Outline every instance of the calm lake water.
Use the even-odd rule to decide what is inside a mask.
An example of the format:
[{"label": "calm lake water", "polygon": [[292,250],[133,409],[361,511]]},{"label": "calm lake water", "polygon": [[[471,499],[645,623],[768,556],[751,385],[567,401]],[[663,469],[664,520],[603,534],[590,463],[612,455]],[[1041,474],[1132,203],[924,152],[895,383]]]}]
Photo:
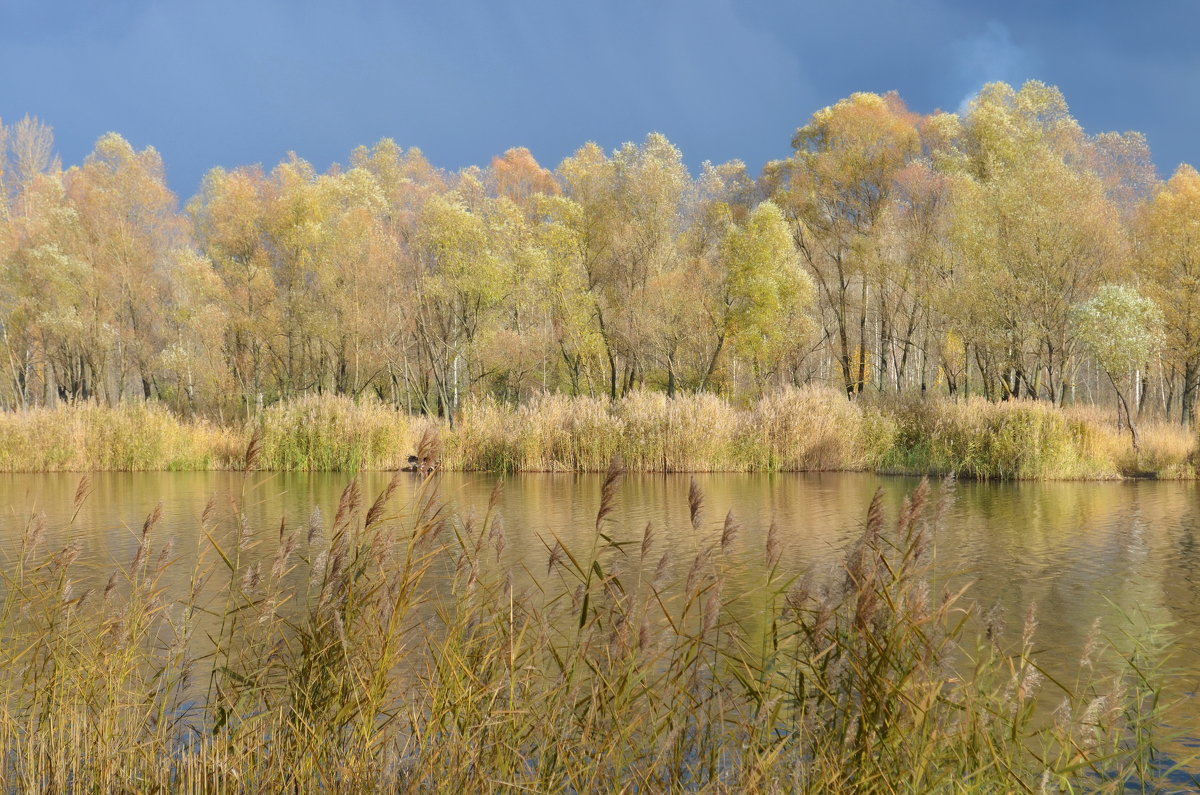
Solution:
[{"label": "calm lake water", "polygon": [[[942,574],[975,581],[971,596],[985,607],[998,603],[1006,614],[1010,634],[1017,634],[1028,603],[1038,603],[1040,658],[1053,670],[1077,659],[1094,619],[1101,616],[1106,632],[1120,643],[1125,632],[1149,625],[1167,625],[1176,645],[1172,665],[1182,672],[1171,691],[1188,699],[1200,678],[1200,636],[1194,631],[1200,618],[1200,484],[1138,481],[1121,483],[958,483],[952,515],[936,541],[937,564]],[[144,517],[160,499],[164,516],[156,534],[159,543],[171,537],[184,557],[200,543],[199,518],[208,499],[215,498],[220,516],[232,517],[231,497],[252,525],[269,533],[283,521],[301,527],[317,505],[329,524],[348,474],[112,473],[94,476],[92,494],[74,524],[70,524],[77,474],[0,475],[0,559],[9,559],[32,512],[45,512],[50,545],[77,539],[100,584],[116,564],[128,565]],[[735,544],[748,578],[761,569],[767,528],[774,519],[784,534],[783,565],[794,572],[835,563],[846,546],[861,532],[868,503],[877,488],[883,488],[890,517],[917,480],[856,474],[696,475],[705,495],[705,533],[698,537],[689,524],[686,475],[633,475],[623,480],[612,528],[614,535],[637,539],[648,522],[654,526],[660,544],[687,552],[716,539],[729,509],[744,527]],[[568,546],[589,544],[603,476],[558,474],[506,476],[500,504],[507,535],[505,562],[532,578],[545,573],[546,549],[542,539],[556,533]],[[462,514],[483,513],[498,475],[443,473],[436,477],[443,498]],[[387,472],[361,475],[366,505],[389,480]],[[421,481],[414,475],[393,501],[401,510]],[[1184,719],[1186,735],[1200,737],[1200,714]],[[176,567],[179,578],[187,577],[187,566]]]}]

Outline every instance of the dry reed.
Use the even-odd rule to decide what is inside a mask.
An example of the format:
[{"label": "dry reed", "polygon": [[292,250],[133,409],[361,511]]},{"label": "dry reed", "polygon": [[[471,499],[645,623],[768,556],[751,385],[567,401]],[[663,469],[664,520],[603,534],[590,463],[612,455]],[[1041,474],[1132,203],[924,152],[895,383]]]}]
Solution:
[{"label": "dry reed", "polygon": [[[615,459],[608,468],[588,549],[547,538],[547,573],[509,569],[503,562],[504,529],[496,491],[481,522],[446,515],[431,478],[410,506],[393,506],[390,484],[365,511],[356,480],[345,488],[329,532],[315,512],[302,533],[248,527],[242,518],[226,533],[206,508],[203,545],[180,593],[164,585],[174,556],[155,540],[160,508],[147,517],[132,564],[114,572],[102,596],[77,592],[74,552],[43,549],[44,523],[30,522],[18,555],[4,564],[0,625],[0,778],[6,791],[448,791],[734,791],[761,792],[1112,791],[1153,786],[1166,767],[1154,754],[1163,716],[1161,671],[1147,647],[1124,659],[1108,653],[1098,634],[1089,639],[1071,687],[1043,678],[1033,654],[1037,616],[1031,610],[1016,648],[973,630],[966,592],[935,594],[930,579],[933,540],[947,515],[948,484],[935,495],[923,482],[889,526],[878,497],[840,571],[799,577],[779,570],[780,530],[768,534],[765,575],[753,586],[739,586],[737,521],[730,514],[715,536],[703,528],[703,496],[694,488],[688,499],[701,550],[689,561],[668,550],[656,564],[652,528],[626,540],[611,521],[622,471]],[[1048,723],[1036,706],[1048,699],[1059,705]]]},{"label": "dry reed", "polygon": [[851,402],[834,390],[810,387],[778,390],[743,408],[711,395],[635,392],[618,401],[547,394],[517,408],[488,400],[468,403],[453,428],[441,420],[410,416],[374,401],[314,395],[267,407],[260,416],[238,426],[222,427],[200,420],[181,420],[156,404],[129,404],[112,408],[91,404],[0,414],[0,471],[66,471],[184,469],[247,469],[325,471],[392,470],[408,465],[410,455],[443,469],[483,471],[603,472],[615,455],[633,472],[864,471],[1005,479],[1112,479],[1126,476],[1197,477],[1198,438],[1193,431],[1170,423],[1144,423],[1139,457],[1108,414],[1093,407],[1058,408],[1042,402],[893,397]]}]

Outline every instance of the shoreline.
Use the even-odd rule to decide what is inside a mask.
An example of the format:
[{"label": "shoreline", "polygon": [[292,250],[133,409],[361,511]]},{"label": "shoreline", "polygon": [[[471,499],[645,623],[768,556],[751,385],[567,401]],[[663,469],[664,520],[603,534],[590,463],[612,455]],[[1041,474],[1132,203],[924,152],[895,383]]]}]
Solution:
[{"label": "shoreline", "polygon": [[[1051,476],[1006,478],[963,475],[951,472],[844,469],[802,470],[757,470],[735,469],[721,470],[705,469],[701,470],[623,470],[627,476],[663,475],[869,475],[885,478],[929,479],[935,481],[949,478],[961,482],[996,483],[1092,483],[1193,482],[1200,481],[1200,475],[1192,473],[1180,475],[1161,476],[1157,473],[1133,475],[1082,477],[1055,477]],[[307,470],[258,468],[246,470],[236,467],[211,467],[203,469],[150,469],[10,469],[0,470],[0,475],[44,475],[208,473],[279,474],[394,474],[405,470],[363,467],[356,470],[344,469],[313,469]],[[603,470],[525,469],[513,470],[444,468],[428,476],[442,474],[549,475],[558,476],[605,475]],[[413,476],[419,478],[427,476],[412,471]]]},{"label": "shoreline", "polygon": [[846,472],[939,477],[951,472],[963,480],[1033,480],[1100,481],[1198,478],[1200,455],[1195,431],[1173,423],[1143,423],[1140,455],[1134,456],[1127,433],[1117,431],[1109,414],[1096,407],[1058,408],[1041,402],[887,398],[850,402],[835,390],[811,387],[776,391],[749,405],[738,405],[712,395],[636,392],[618,401],[545,394],[517,407],[484,400],[467,405],[454,424],[397,410],[379,403],[327,396],[307,397],[272,405],[250,420],[222,425],[207,419],[185,419],[157,403],[85,404],[0,413],[0,472],[204,471],[396,471],[418,450],[446,472],[605,472],[615,456],[629,473]]}]

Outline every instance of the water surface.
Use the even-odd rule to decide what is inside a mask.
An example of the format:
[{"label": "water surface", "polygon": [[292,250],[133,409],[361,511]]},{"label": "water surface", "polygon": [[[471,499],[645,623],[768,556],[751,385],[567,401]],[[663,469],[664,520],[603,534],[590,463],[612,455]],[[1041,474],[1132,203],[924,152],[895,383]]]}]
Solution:
[{"label": "water surface", "polygon": [[[1200,640],[1193,631],[1200,613],[1200,483],[1135,481],[1116,483],[959,483],[950,516],[936,541],[937,565],[943,575],[973,580],[972,598],[987,606],[1000,604],[1014,633],[1029,603],[1036,602],[1039,616],[1038,647],[1050,668],[1070,668],[1097,616],[1116,642],[1148,625],[1164,626],[1175,640],[1174,665],[1183,672],[1172,693],[1188,697],[1200,675]],[[10,560],[24,528],[34,513],[45,513],[48,546],[77,540],[97,582],[105,581],[114,566],[129,564],[144,517],[161,499],[164,514],[155,535],[160,543],[170,538],[185,561],[201,543],[200,516],[211,499],[218,522],[228,527],[238,512],[255,528],[301,527],[316,505],[329,524],[349,474],[207,473],[106,473],[93,476],[91,495],[72,523],[77,474],[0,475],[0,559]],[[677,551],[685,566],[691,552],[717,538],[727,510],[743,525],[734,550],[748,579],[761,572],[766,531],[773,520],[782,530],[784,568],[793,572],[835,564],[845,548],[861,531],[868,501],[881,488],[891,517],[917,480],[861,474],[722,474],[695,476],[705,495],[704,526],[697,534],[689,522],[687,475],[634,475],[623,480],[610,532],[635,540],[649,522],[662,547]],[[503,561],[525,578],[544,576],[548,545],[555,536],[578,548],[590,543],[602,475],[536,474],[506,476],[444,472],[435,477],[442,496],[462,515],[482,514],[497,480],[504,481],[499,503],[507,533]],[[390,478],[387,472],[360,476],[367,505]],[[417,476],[405,480],[393,503],[401,511],[421,483]],[[1199,714],[1184,727],[1190,736],[1200,736]],[[170,575],[185,580],[189,567],[177,565]]]}]

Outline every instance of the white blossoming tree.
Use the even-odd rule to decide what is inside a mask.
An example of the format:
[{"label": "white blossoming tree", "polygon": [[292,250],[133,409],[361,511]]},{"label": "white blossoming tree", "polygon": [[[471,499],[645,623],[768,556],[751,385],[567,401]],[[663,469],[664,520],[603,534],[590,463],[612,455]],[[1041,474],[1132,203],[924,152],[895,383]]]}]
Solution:
[{"label": "white blossoming tree", "polygon": [[1077,332],[1111,382],[1117,395],[1119,418],[1123,417],[1130,432],[1135,459],[1139,452],[1139,437],[1134,415],[1130,407],[1129,391],[1134,379],[1133,373],[1162,345],[1163,314],[1154,301],[1141,295],[1133,288],[1117,285],[1107,285],[1100,288],[1092,298],[1076,307],[1074,317]]}]

